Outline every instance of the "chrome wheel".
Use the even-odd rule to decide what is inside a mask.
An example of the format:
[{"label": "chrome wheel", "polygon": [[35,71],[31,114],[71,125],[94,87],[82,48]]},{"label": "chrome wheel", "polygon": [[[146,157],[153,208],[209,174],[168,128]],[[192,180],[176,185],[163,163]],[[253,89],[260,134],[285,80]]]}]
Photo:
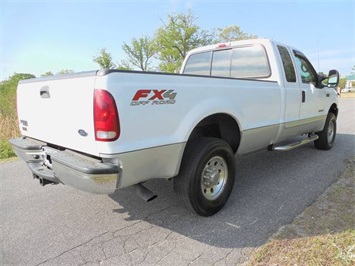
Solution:
[{"label": "chrome wheel", "polygon": [[336,136],[337,126],[336,117],[334,113],[328,113],[324,127],[322,131],[316,132],[316,133],[319,137],[318,139],[314,141],[315,147],[322,150],[327,150],[331,149],[334,143]]},{"label": "chrome wheel", "polygon": [[235,160],[234,153],[230,146],[224,141],[220,139],[204,137],[189,141],[186,146],[180,168],[179,175],[174,178],[174,189],[180,201],[186,208],[194,211],[201,216],[211,216],[221,210],[226,203],[232,191],[234,185],[235,169]]},{"label": "chrome wheel", "polygon": [[219,197],[222,193],[225,187],[228,177],[228,167],[226,162],[223,158],[219,156],[215,156],[209,160],[205,166],[201,176],[202,180],[201,181],[201,187],[202,193],[207,200],[213,200]]},{"label": "chrome wheel", "polygon": [[334,137],[335,129],[335,125],[333,120],[330,120],[329,123],[327,133],[327,137],[328,143],[332,143]]}]

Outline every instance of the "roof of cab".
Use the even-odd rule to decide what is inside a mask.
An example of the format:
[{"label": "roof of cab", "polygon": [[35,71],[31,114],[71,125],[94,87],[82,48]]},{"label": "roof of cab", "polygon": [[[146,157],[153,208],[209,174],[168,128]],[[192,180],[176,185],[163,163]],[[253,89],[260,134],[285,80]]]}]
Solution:
[{"label": "roof of cab", "polygon": [[218,43],[211,45],[201,47],[193,49],[188,53],[188,55],[201,52],[207,51],[211,51],[221,49],[231,48],[232,47],[245,45],[256,44],[263,44],[273,42],[269,39],[246,39],[248,40],[234,41],[228,42]]}]

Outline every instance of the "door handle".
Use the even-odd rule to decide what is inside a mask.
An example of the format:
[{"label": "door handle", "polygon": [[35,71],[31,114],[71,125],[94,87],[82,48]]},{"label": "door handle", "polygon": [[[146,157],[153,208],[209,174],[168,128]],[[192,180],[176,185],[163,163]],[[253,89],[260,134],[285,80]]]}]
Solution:
[{"label": "door handle", "polygon": [[306,96],[305,91],[302,91],[302,103],[306,102],[305,101]]}]

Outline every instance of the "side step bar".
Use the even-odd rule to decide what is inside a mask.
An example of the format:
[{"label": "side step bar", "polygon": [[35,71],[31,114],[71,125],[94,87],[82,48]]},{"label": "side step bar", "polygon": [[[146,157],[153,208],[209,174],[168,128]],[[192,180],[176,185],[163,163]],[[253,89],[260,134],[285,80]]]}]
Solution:
[{"label": "side step bar", "polygon": [[288,151],[297,148],[315,140],[316,140],[319,138],[318,135],[314,134],[311,134],[308,138],[292,143],[286,145],[278,146],[270,145],[268,148],[269,151]]}]

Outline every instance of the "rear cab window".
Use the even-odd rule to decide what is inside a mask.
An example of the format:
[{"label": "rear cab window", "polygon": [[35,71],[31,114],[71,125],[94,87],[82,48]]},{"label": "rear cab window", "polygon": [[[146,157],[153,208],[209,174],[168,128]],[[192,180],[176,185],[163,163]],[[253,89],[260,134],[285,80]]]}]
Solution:
[{"label": "rear cab window", "polygon": [[213,51],[213,56],[211,68],[211,76],[230,77],[231,67],[231,60],[232,50],[231,49],[227,50]]},{"label": "rear cab window", "polygon": [[198,53],[191,56],[189,58],[184,69],[184,74],[201,75],[210,75],[210,70],[211,56],[212,52],[201,52],[203,53]]},{"label": "rear cab window", "polygon": [[271,75],[270,67],[265,49],[262,45],[247,45],[249,46],[244,46],[221,50],[216,50],[194,54],[189,57],[183,72],[184,74],[201,75],[205,75],[218,77],[239,78],[265,78]]}]

